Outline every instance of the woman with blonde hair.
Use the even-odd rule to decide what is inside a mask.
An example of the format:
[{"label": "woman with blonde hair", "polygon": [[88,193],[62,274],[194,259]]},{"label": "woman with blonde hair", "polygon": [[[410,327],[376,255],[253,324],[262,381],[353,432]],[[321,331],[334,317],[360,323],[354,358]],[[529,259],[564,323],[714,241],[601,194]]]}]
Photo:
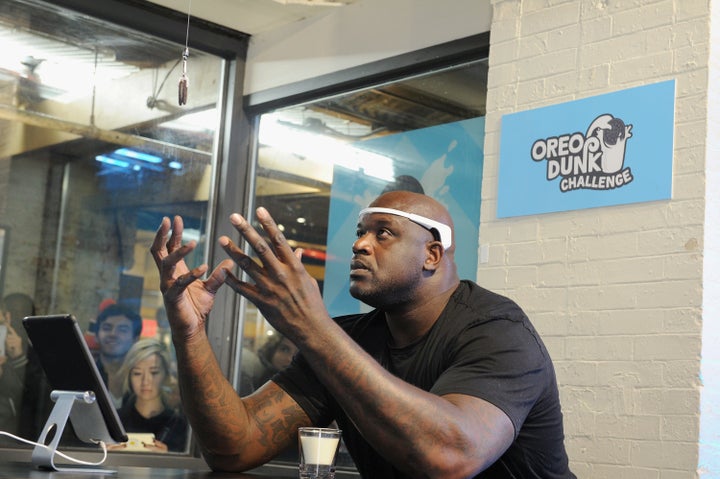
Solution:
[{"label": "woman with blonde hair", "polygon": [[127,433],[153,433],[155,438],[152,444],[143,444],[147,451],[162,452],[170,451],[179,452],[185,451],[187,436],[187,422],[185,418],[172,409],[167,396],[171,388],[172,375],[170,357],[164,345],[155,339],[141,339],[133,345],[127,354],[119,373],[123,381],[124,402],[118,413]]}]

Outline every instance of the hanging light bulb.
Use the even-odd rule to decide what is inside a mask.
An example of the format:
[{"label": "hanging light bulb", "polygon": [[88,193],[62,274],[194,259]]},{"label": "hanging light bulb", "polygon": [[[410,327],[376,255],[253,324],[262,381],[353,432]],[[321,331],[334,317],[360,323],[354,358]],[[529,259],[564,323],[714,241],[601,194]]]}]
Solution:
[{"label": "hanging light bulb", "polygon": [[189,51],[187,47],[186,47],[183,53],[183,70],[178,86],[178,102],[180,106],[187,104],[188,94],[189,79],[187,75],[187,59],[189,55]]},{"label": "hanging light bulb", "polygon": [[189,0],[188,7],[188,13],[186,33],[186,41],[182,56],[183,70],[178,85],[178,102],[180,106],[187,104],[188,96],[189,79],[187,75],[187,62],[189,55],[188,43],[189,35],[191,0]]}]

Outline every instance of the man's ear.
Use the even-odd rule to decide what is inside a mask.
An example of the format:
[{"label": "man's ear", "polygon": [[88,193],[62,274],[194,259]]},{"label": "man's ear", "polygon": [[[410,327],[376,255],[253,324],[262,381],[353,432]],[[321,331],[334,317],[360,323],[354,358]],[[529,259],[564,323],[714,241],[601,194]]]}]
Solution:
[{"label": "man's ear", "polygon": [[428,271],[433,271],[437,269],[444,255],[444,249],[440,241],[432,241],[427,243],[426,248],[426,259],[424,265],[424,269]]}]

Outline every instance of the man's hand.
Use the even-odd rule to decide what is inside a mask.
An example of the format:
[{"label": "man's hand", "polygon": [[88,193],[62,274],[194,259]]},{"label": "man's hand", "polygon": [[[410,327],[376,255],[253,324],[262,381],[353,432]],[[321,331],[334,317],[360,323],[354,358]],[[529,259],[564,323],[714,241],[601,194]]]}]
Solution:
[{"label": "man's hand", "polygon": [[238,214],[231,215],[230,220],[233,225],[258,255],[261,265],[254,261],[239,248],[225,235],[219,239],[220,244],[237,265],[252,279],[253,283],[244,282],[233,275],[230,271],[226,271],[225,282],[237,292],[244,296],[257,306],[263,315],[275,328],[295,342],[301,340],[302,335],[298,328],[309,321],[329,317],[322,300],[317,281],[308,274],[301,261],[302,249],[293,251],[267,210],[261,207],[257,209],[257,217],[271,241],[270,246],[246,220]]},{"label": "man's hand", "polygon": [[151,248],[151,252],[160,273],[160,287],[170,323],[176,336],[190,338],[203,331],[207,317],[213,305],[216,292],[223,284],[226,273],[232,266],[232,261],[226,259],[214,270],[206,280],[199,279],[207,272],[208,267],[204,264],[190,270],[187,265],[184,258],[198,246],[194,240],[182,245],[183,223],[181,217],[176,216],[171,223],[168,217],[162,219]]}]

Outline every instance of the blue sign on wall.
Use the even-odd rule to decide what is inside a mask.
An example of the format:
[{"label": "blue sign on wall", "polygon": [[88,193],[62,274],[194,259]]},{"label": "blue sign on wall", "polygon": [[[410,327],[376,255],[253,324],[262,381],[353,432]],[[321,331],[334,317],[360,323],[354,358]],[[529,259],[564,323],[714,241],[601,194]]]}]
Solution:
[{"label": "blue sign on wall", "polygon": [[566,103],[502,116],[501,131],[497,217],[509,217],[666,199],[672,195],[672,173],[675,81],[671,80]]}]

